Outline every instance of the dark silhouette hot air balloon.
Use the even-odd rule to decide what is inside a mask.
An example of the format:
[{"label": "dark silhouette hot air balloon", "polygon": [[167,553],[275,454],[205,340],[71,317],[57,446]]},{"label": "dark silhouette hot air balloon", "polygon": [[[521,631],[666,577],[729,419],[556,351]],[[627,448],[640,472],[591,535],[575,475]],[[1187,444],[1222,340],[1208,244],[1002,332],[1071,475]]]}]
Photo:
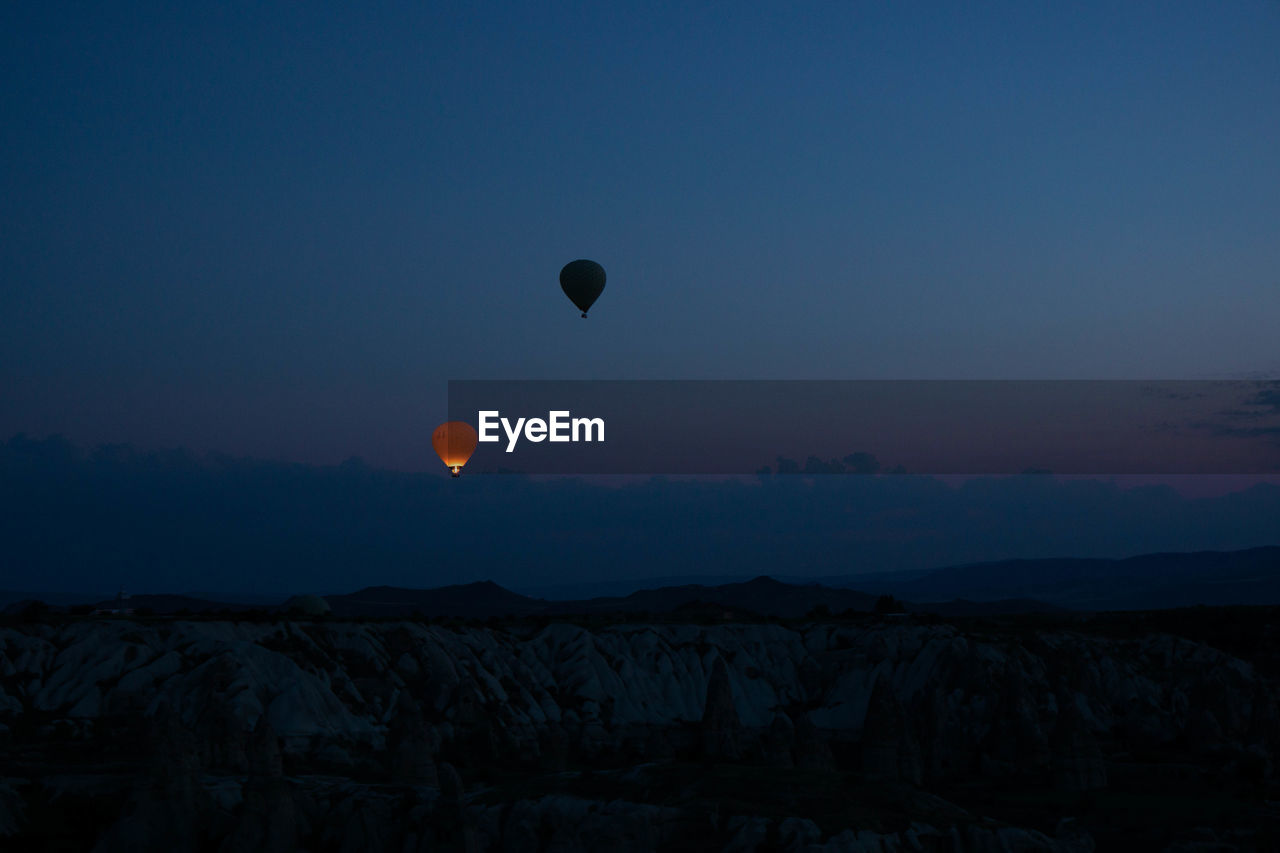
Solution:
[{"label": "dark silhouette hot air balloon", "polygon": [[586,319],[588,310],[601,294],[605,286],[606,276],[604,268],[599,264],[591,260],[579,259],[566,264],[560,272],[560,281],[563,291],[582,312],[582,317]]},{"label": "dark silhouette hot air balloon", "polygon": [[462,468],[475,450],[478,440],[478,436],[474,428],[469,423],[458,421],[451,421],[440,425],[434,431],[432,437],[433,448],[444,463],[451,468],[452,477],[458,477]]}]

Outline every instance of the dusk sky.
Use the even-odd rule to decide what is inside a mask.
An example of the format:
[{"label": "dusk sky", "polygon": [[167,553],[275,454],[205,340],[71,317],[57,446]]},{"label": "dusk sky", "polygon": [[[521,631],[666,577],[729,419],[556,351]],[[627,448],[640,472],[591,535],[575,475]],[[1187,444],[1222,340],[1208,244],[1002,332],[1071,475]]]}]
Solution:
[{"label": "dusk sky", "polygon": [[[5,4],[0,22],[0,435],[61,433],[83,446],[115,441],[331,464],[353,455],[390,468],[436,470],[428,435],[444,415],[449,378],[1219,378],[1280,373],[1276,331],[1280,308],[1280,3],[1130,3],[1070,4],[559,4],[86,4]],[[606,267],[609,285],[585,322],[558,289],[559,267],[582,256]]]}]

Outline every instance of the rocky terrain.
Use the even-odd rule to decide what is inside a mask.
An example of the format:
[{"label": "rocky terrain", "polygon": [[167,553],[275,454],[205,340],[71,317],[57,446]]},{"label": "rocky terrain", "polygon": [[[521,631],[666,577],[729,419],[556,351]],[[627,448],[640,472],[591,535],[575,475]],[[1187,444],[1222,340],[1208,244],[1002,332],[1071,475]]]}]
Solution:
[{"label": "rocky terrain", "polygon": [[428,850],[1025,851],[1276,849],[1280,819],[1275,761],[1280,740],[1280,700],[1274,671],[1276,630],[1269,617],[1233,647],[1137,626],[1117,615],[1114,625],[1056,622],[924,623],[911,616],[790,624],[543,624],[445,625],[411,621],[191,621],[73,618],[8,622],[0,631],[0,844],[7,850]]}]

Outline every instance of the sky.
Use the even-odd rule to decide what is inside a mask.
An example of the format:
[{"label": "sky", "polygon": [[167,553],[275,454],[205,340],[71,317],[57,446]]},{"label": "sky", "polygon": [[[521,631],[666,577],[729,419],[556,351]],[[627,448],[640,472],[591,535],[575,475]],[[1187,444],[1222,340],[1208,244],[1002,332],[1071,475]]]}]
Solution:
[{"label": "sky", "polygon": [[776,476],[753,478],[631,478],[605,486],[591,479],[472,475],[451,478],[391,471],[351,461],[337,466],[305,465],[170,451],[146,452],[123,447],[80,448],[63,439],[13,438],[0,444],[0,610],[8,600],[59,593],[176,592],[234,601],[245,595],[282,598],[299,592],[334,593],[381,585],[421,588],[489,579],[516,591],[566,584],[700,577],[746,579],[764,574],[786,579],[827,578],[1016,558],[1123,557],[1157,552],[1224,551],[1279,544],[1280,483],[1250,485],[1230,492],[1189,496],[1166,484],[1029,476],[942,479],[923,476]]},{"label": "sky", "polygon": [[[448,379],[1216,378],[1280,374],[1274,331],[1280,311],[1280,3],[658,3],[64,4],[3,4],[0,23],[0,436],[62,434],[82,446],[117,441],[330,465],[352,456],[401,471],[434,469],[428,436],[445,412]],[[559,267],[582,256],[604,264],[609,284],[586,322],[558,290]]]}]

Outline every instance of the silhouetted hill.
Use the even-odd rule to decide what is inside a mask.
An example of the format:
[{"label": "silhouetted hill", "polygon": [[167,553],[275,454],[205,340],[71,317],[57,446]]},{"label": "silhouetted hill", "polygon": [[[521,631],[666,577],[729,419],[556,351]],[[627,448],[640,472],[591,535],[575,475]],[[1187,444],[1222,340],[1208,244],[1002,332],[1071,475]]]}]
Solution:
[{"label": "silhouetted hill", "polygon": [[335,617],[389,617],[419,615],[431,618],[465,618],[469,619],[531,614],[544,611],[548,603],[512,592],[490,581],[483,581],[469,584],[447,586],[431,589],[406,589],[387,586],[369,587],[350,594],[326,596]]},{"label": "silhouetted hill", "polygon": [[1022,614],[1059,613],[1064,612],[1064,608],[1038,600],[1020,598],[989,601],[973,601],[962,599],[940,602],[906,603],[907,612],[930,613],[949,618],[957,618]]},{"label": "silhouetted hill", "polygon": [[[1119,560],[1087,559],[1016,560],[951,567],[896,581],[892,575],[856,576],[844,581],[861,589],[813,583],[787,583],[765,575],[748,581],[716,585],[686,584],[639,590],[623,596],[554,601],[522,595],[490,581],[425,589],[379,586],[327,597],[335,618],[390,618],[413,617],[479,619],[508,616],[690,613],[692,604],[703,610],[781,618],[800,618],[820,607],[831,613],[872,611],[880,595],[893,595],[911,612],[928,612],[951,617],[1053,612],[1059,610],[1155,610],[1203,605],[1272,604],[1280,602],[1280,546],[1243,551],[1154,554]],[[219,602],[181,595],[136,595],[125,606],[161,614],[277,609],[283,607]],[[116,605],[112,599],[98,605],[107,609]]]},{"label": "silhouetted hill", "polygon": [[622,598],[599,598],[582,601],[558,602],[551,607],[556,612],[631,612],[668,613],[693,602],[779,617],[801,617],[820,605],[826,606],[832,613],[847,610],[870,611],[877,597],[856,591],[813,585],[796,585],[784,583],[767,576],[762,576],[749,581],[713,586],[693,584],[638,591]]},{"label": "silhouetted hill", "polygon": [[[814,584],[796,585],[763,576],[750,581],[713,586],[691,584],[638,591],[627,596],[553,602],[522,596],[489,581],[421,590],[383,586],[367,588],[354,593],[326,597],[336,618],[391,618],[418,615],[433,618],[483,619],[494,617],[542,615],[564,617],[593,614],[678,614],[686,616],[713,615],[722,618],[761,616],[779,618],[800,618],[823,606],[834,615],[845,611],[870,612],[880,596]],[[1059,609],[1042,602],[1005,600],[990,602],[950,602],[926,605],[906,604],[908,610],[943,615],[990,615],[1045,612]]]},{"label": "silhouetted hill", "polygon": [[54,591],[28,590],[0,590],[0,609],[12,604],[36,600],[52,606],[70,606],[90,604],[102,600],[107,597],[107,592],[89,592],[69,593]]},{"label": "silhouetted hill", "polygon": [[[813,584],[795,585],[764,576],[750,581],[713,586],[691,584],[638,591],[627,596],[551,602],[521,595],[490,581],[428,589],[414,589],[380,586],[325,597],[335,618],[406,618],[410,617],[480,619],[542,615],[564,617],[579,615],[626,614],[680,615],[689,617],[742,618],[758,617],[801,618],[822,607],[832,614],[872,611],[879,596],[856,591]],[[210,601],[188,596],[144,593],[124,600],[108,599],[94,606],[104,609],[128,608],[136,612],[162,615],[285,610],[286,604],[261,605]],[[990,602],[959,601],[920,605],[904,602],[908,611],[936,613],[945,616],[996,615],[1011,613],[1040,613],[1059,609],[1041,602],[1026,600],[1003,600]]]},{"label": "silhouetted hill", "polygon": [[1010,598],[1026,598],[1077,610],[1112,610],[1157,609],[1205,605],[1264,604],[1280,602],[1280,546],[1230,552],[1156,553],[1124,559],[1062,559],[1014,560],[949,567],[899,582],[884,574],[873,578],[854,576],[843,580],[865,591],[889,592],[903,599],[921,602],[967,599],[978,603]]},{"label": "silhouetted hill", "polygon": [[256,608],[251,604],[213,601],[190,596],[165,594],[142,594],[131,596],[122,600],[113,598],[103,600],[92,606],[96,609],[130,609],[136,612],[152,612],[158,614],[172,614],[185,611],[192,613],[243,612]]},{"label": "silhouetted hill", "polygon": [[[753,577],[749,571],[735,574],[711,575],[682,575],[591,580],[568,583],[522,584],[515,586],[516,591],[528,596],[556,602],[579,601],[602,598],[622,598],[639,591],[682,586],[716,586],[744,582]],[[825,583],[821,578],[791,579],[794,584],[809,583]]]}]

